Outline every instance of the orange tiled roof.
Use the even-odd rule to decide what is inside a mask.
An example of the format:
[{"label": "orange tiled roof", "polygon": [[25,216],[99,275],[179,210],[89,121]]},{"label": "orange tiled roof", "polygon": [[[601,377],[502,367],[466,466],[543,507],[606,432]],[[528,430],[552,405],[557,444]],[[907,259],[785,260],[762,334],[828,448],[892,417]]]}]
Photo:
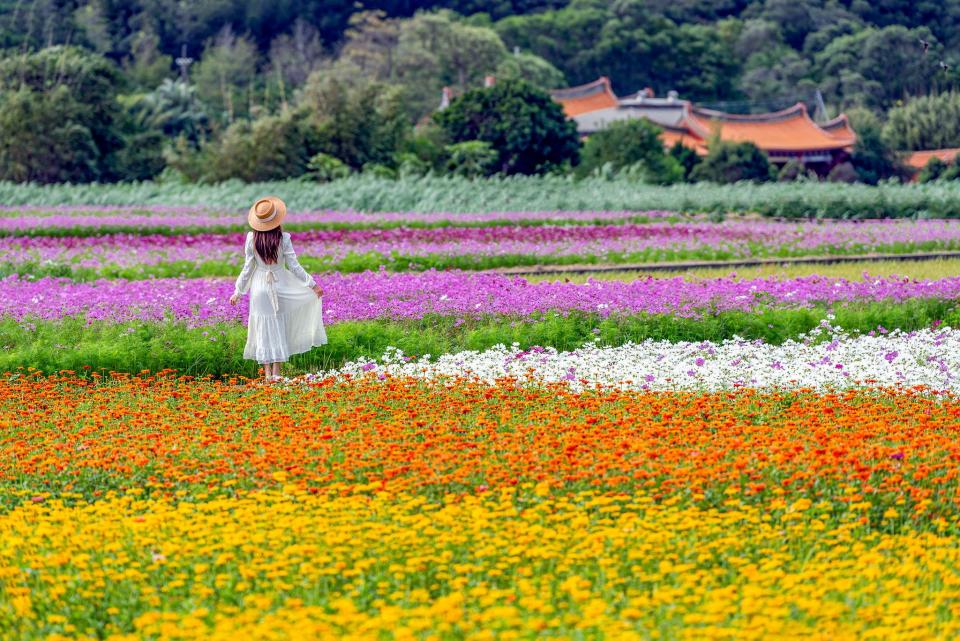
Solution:
[{"label": "orange tiled roof", "polygon": [[913,152],[906,155],[904,161],[908,166],[918,170],[923,168],[931,158],[935,157],[946,163],[952,162],[960,152],[960,148],[951,148],[947,149],[943,149]]},{"label": "orange tiled roof", "polygon": [[855,137],[847,124],[845,117],[832,122],[830,131],[821,128],[808,116],[806,108],[801,102],[792,107],[778,112],[753,115],[737,115],[693,107],[689,107],[685,122],[693,132],[706,139],[718,131],[721,140],[736,142],[752,142],[764,151],[809,151],[842,149],[851,146]]},{"label": "orange tiled roof", "polygon": [[614,107],[619,104],[616,96],[613,92],[608,77],[602,77],[595,81],[584,85],[566,89],[554,90],[550,92],[552,97],[563,106],[564,112],[568,117],[572,117],[593,111]]},{"label": "orange tiled roof", "polygon": [[659,125],[662,130],[660,136],[665,148],[670,149],[678,142],[684,146],[696,151],[700,155],[706,155],[707,151],[706,142],[701,138],[691,133],[690,130],[682,127],[670,127]]},{"label": "orange tiled roof", "polygon": [[820,129],[826,132],[830,135],[839,140],[847,142],[851,149],[856,140],[856,134],[850,126],[847,116],[845,114],[841,114],[833,119],[818,125]]}]

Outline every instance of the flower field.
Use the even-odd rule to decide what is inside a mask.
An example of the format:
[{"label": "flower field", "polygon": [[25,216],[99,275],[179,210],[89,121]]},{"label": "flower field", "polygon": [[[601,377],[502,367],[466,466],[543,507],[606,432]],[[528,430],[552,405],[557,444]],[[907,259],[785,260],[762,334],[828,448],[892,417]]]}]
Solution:
[{"label": "flower field", "polygon": [[[531,265],[657,262],[882,253],[902,254],[920,251],[955,251],[960,249],[960,221],[944,220],[841,221],[788,223],[765,220],[728,219],[720,223],[697,219],[678,220],[664,212],[520,212],[492,214],[368,214],[306,211],[293,219],[304,266],[317,271],[359,272],[384,267],[392,271],[418,271],[432,268],[477,270]],[[29,213],[23,217],[0,214],[0,274],[62,275],[87,279],[102,277],[143,278],[186,275],[225,276],[237,271],[241,258],[236,251],[245,234],[236,221],[243,217],[235,213],[190,211],[161,208],[154,210],[103,211],[77,209],[65,214]]]},{"label": "flower field", "polygon": [[615,280],[526,279],[483,268],[555,261],[674,260],[685,257],[906,252],[957,247],[960,226],[948,221],[793,223],[728,218],[724,223],[654,212],[552,212],[473,214],[315,212],[297,219],[292,238],[303,263],[319,272],[330,344],[293,360],[281,385],[260,384],[254,364],[241,360],[247,307],[227,305],[243,236],[235,213],[159,206],[11,208],[0,212],[0,249],[8,265],[0,305],[0,496],[0,640],[239,639],[563,639],[575,640],[960,639],[960,276],[906,277],[890,273],[785,277],[631,277]]}]

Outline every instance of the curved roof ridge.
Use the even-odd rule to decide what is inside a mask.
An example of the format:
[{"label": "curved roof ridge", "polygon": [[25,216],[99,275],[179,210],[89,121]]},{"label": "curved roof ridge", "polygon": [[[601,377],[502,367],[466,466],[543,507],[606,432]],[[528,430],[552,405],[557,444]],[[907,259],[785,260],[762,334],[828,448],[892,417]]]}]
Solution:
[{"label": "curved roof ridge", "polygon": [[698,118],[694,112],[695,108],[690,102],[687,102],[684,107],[682,116],[679,124],[686,127],[693,133],[703,139],[709,138],[711,134],[711,130],[702,122]]},{"label": "curved roof ridge", "polygon": [[607,92],[613,95],[609,78],[605,76],[601,76],[596,80],[585,84],[567,88],[550,90],[550,95],[556,99],[571,99],[584,97],[602,92]]},{"label": "curved roof ridge", "polygon": [[796,117],[805,117],[809,118],[806,107],[801,101],[792,106],[776,112],[771,112],[760,114],[734,114],[698,107],[692,107],[693,115],[712,120],[735,122],[776,122]]},{"label": "curved roof ridge", "polygon": [[846,114],[841,113],[834,118],[822,123],[817,124],[821,129],[830,130],[842,127],[849,127],[849,120]]}]

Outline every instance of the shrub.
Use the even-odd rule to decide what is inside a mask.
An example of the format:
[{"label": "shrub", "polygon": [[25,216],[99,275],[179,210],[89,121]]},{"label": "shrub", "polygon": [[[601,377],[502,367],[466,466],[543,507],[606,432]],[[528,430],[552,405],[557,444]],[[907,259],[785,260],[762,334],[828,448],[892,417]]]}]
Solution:
[{"label": "shrub", "polygon": [[843,162],[832,168],[826,179],[830,182],[853,183],[858,181],[859,175],[857,171],[851,162]]},{"label": "shrub", "polygon": [[13,54],[0,60],[0,179],[13,181],[58,182],[90,182],[116,179],[113,154],[122,147],[120,124],[121,109],[116,96],[120,78],[116,66],[104,57],[72,47],[57,46],[28,54]]},{"label": "shrub", "polygon": [[383,164],[369,163],[363,167],[363,173],[371,175],[377,178],[388,180],[395,180],[397,177],[397,170]]},{"label": "shrub", "polygon": [[684,173],[684,180],[690,181],[693,170],[702,160],[696,151],[684,145],[678,141],[671,148],[669,152],[670,156],[677,160],[683,169]]},{"label": "shrub", "polygon": [[778,182],[791,182],[796,181],[803,172],[804,168],[803,164],[796,160],[790,160],[779,170],[777,178]]},{"label": "shrub", "polygon": [[918,178],[918,182],[924,183],[933,181],[939,179],[949,166],[939,158],[934,156],[929,159],[929,160],[919,173]]},{"label": "shrub", "polygon": [[451,145],[447,147],[448,162],[447,169],[451,174],[472,178],[491,175],[495,171],[498,159],[498,154],[489,143],[482,141],[468,141]]},{"label": "shrub", "polygon": [[608,127],[591,135],[584,145],[578,172],[581,176],[586,175],[609,163],[612,170],[621,171],[631,167],[630,174],[651,183],[668,184],[681,181],[684,176],[684,169],[678,160],[666,154],[660,137],[661,129],[645,118],[638,118],[611,123]]},{"label": "shrub", "polygon": [[560,105],[546,93],[521,80],[505,80],[490,88],[471,90],[454,100],[450,106],[434,115],[436,122],[444,129],[453,144],[479,140],[488,143],[497,155],[497,171],[504,174],[542,174],[562,166],[575,163],[578,157],[579,143],[575,124],[565,116]]},{"label": "shrub", "polygon": [[887,143],[894,149],[912,151],[960,147],[960,93],[950,92],[937,95],[921,96],[913,99],[904,105],[893,108],[889,111],[886,124],[883,128],[883,135]]},{"label": "shrub", "polygon": [[906,171],[894,152],[883,140],[879,123],[874,116],[869,118],[861,118],[854,124],[857,134],[857,139],[850,161],[855,169],[859,181],[867,184],[874,185],[885,179],[902,177],[906,175]]},{"label": "shrub", "polygon": [[306,128],[299,117],[290,112],[276,116],[266,116],[253,122],[239,121],[228,127],[219,143],[214,147],[208,177],[215,182],[235,178],[249,182],[284,179],[303,175],[307,170]]},{"label": "shrub", "polygon": [[331,155],[322,152],[314,155],[308,163],[307,167],[311,176],[319,182],[328,182],[338,179],[347,177],[351,172],[350,168],[345,163]]},{"label": "shrub", "polygon": [[765,182],[774,178],[776,174],[765,153],[753,144],[748,142],[735,143],[731,142],[713,141],[710,145],[709,152],[700,164],[695,167],[691,174],[693,180],[720,183],[731,183],[743,181]]}]

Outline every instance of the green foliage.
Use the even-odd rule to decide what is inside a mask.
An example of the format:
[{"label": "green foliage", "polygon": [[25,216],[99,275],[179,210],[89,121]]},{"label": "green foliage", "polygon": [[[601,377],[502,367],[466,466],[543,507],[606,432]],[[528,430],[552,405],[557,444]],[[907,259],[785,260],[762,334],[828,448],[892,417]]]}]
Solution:
[{"label": "green foliage", "polygon": [[857,138],[850,161],[856,171],[857,179],[862,182],[873,185],[884,179],[904,177],[906,173],[895,152],[885,143],[879,123],[872,115],[868,117],[862,117],[854,121]]},{"label": "green foliage", "polygon": [[638,118],[613,122],[604,129],[591,135],[583,146],[578,173],[582,176],[594,172],[609,163],[611,170],[618,171],[633,167],[633,171],[640,174],[648,182],[659,184],[670,184],[684,179],[684,169],[678,160],[666,154],[660,137],[661,129],[645,118]]},{"label": "green foliage", "polygon": [[[834,100],[843,106],[863,105],[876,109],[887,109],[906,96],[923,94],[932,84],[938,75],[939,46],[928,28],[909,29],[903,26],[896,25],[882,28],[869,28],[835,38],[820,52],[815,55],[814,66],[817,76],[822,79],[821,87],[828,99]],[[935,43],[935,48],[927,55],[923,55],[918,45],[921,39]]]},{"label": "green foliage", "polygon": [[17,181],[56,182],[88,182],[115,178],[113,154],[122,146],[119,130],[121,111],[116,97],[120,79],[116,68],[104,58],[73,47],[52,47],[36,53],[12,55],[0,60],[0,179]]},{"label": "green foliage", "polygon": [[765,153],[751,143],[737,143],[715,140],[711,142],[707,156],[692,170],[691,179],[698,181],[708,181],[718,183],[733,183],[743,181],[764,182],[775,178],[776,174]]},{"label": "green foliage", "polygon": [[890,146],[897,150],[914,151],[960,147],[960,93],[953,91],[936,95],[920,96],[911,100],[904,105],[895,107],[888,112],[887,121],[883,128],[883,136]]},{"label": "green foliage", "polygon": [[211,108],[211,112],[224,122],[231,123],[239,116],[249,115],[250,102],[247,98],[255,76],[258,56],[254,43],[248,38],[244,36],[237,37],[228,25],[223,28],[217,36],[208,40],[201,59],[193,76],[199,95]]},{"label": "green foliage", "polygon": [[0,201],[6,205],[54,206],[58,205],[195,206],[201,202],[228,209],[243,210],[264,193],[281,193],[291,210],[328,209],[397,212],[437,212],[654,210],[709,213],[750,212],[781,218],[826,218],[843,219],[912,217],[931,218],[957,218],[960,214],[960,181],[919,184],[893,184],[882,182],[877,186],[816,183],[761,183],[677,185],[667,186],[644,185],[625,178],[573,180],[565,176],[516,176],[476,180],[447,176],[412,177],[396,181],[384,181],[368,175],[354,174],[346,178],[320,185],[293,180],[261,183],[183,184],[177,182],[109,184],[40,185],[0,182]]},{"label": "green foliage", "polygon": [[369,163],[394,166],[396,154],[404,145],[410,134],[410,121],[399,90],[378,84],[353,85],[317,72],[308,81],[299,105],[307,112],[313,134],[309,144],[311,149],[332,155],[357,171]]},{"label": "green foliage", "polygon": [[322,152],[314,155],[308,163],[308,169],[311,176],[319,182],[327,182],[347,177],[351,172],[350,167],[338,159],[328,154]]},{"label": "green foliage", "polygon": [[934,156],[932,157],[920,171],[917,179],[921,183],[925,183],[937,180],[942,176],[949,166],[940,159]]},{"label": "green foliage", "polygon": [[498,159],[498,152],[486,141],[471,140],[448,146],[446,151],[449,158],[447,165],[447,171],[454,175],[472,178],[488,176],[495,172]]},{"label": "green foliage", "polygon": [[363,173],[369,174],[377,178],[387,180],[393,180],[397,178],[397,170],[391,167],[382,164],[370,163],[363,167]]},{"label": "green foliage", "polygon": [[252,122],[238,121],[230,126],[210,153],[210,165],[205,177],[215,182],[236,178],[249,182],[284,179],[303,175],[307,171],[308,151],[305,142],[307,135],[307,126],[300,115],[288,112],[278,116],[267,116]]},{"label": "green foliage", "polygon": [[194,144],[205,138],[208,128],[208,117],[196,94],[196,88],[179,81],[165,79],[155,90],[139,97],[131,107],[138,125],[144,129],[156,129],[169,137],[184,136]]},{"label": "green foliage", "polygon": [[702,160],[695,150],[689,148],[678,141],[670,148],[669,155],[679,163],[683,170],[683,180],[690,181],[693,170]]},{"label": "green foliage", "polygon": [[936,157],[932,157],[918,175],[918,182],[925,183],[935,181],[950,181],[960,179],[960,156],[954,158],[951,162],[947,163]]},{"label": "green foliage", "polygon": [[496,77],[500,80],[521,79],[541,89],[547,90],[566,87],[566,80],[562,72],[549,62],[539,56],[530,53],[520,52],[504,58],[496,68]]},{"label": "green foliage", "polygon": [[[724,312],[691,319],[672,315],[601,316],[577,311],[563,316],[552,313],[532,316],[522,323],[510,316],[485,316],[458,323],[456,318],[436,316],[410,321],[383,320],[339,323],[328,327],[329,344],[293,358],[285,373],[333,369],[348,361],[381,357],[388,347],[398,347],[406,354],[439,354],[467,350],[485,350],[497,344],[518,343],[521,349],[547,344],[560,350],[573,350],[599,337],[601,345],[617,345],[649,339],[675,341],[719,341],[736,336],[778,344],[811,331],[831,312],[836,316],[832,324],[851,331],[869,332],[881,325],[888,329],[917,330],[939,321],[954,327],[960,320],[960,312],[953,301],[916,299],[893,305],[882,303],[857,303],[827,308],[762,310],[755,312]],[[174,369],[185,375],[256,375],[258,365],[241,357],[247,329],[243,325],[223,323],[209,327],[191,328],[172,322],[114,324],[103,322],[88,323],[83,319],[67,319],[60,322],[33,320],[34,330],[27,331],[15,320],[0,320],[0,372],[16,371],[18,367],[34,367],[49,373],[65,369],[83,372],[86,365],[93,370],[132,371]]]},{"label": "green foliage", "polygon": [[860,175],[854,166],[851,162],[843,162],[833,167],[827,177],[827,182],[840,183],[854,183],[859,181]]},{"label": "green foliage", "polygon": [[781,167],[778,173],[777,180],[780,182],[792,182],[797,180],[806,172],[803,164],[796,160],[790,160]]},{"label": "green foliage", "polygon": [[579,145],[575,124],[566,118],[559,104],[552,100],[548,94],[521,80],[507,80],[498,83],[492,88],[471,90],[457,99],[446,109],[435,114],[434,118],[446,132],[453,143],[477,140],[489,143],[498,154],[497,170],[506,175],[544,173],[577,161]]}]

